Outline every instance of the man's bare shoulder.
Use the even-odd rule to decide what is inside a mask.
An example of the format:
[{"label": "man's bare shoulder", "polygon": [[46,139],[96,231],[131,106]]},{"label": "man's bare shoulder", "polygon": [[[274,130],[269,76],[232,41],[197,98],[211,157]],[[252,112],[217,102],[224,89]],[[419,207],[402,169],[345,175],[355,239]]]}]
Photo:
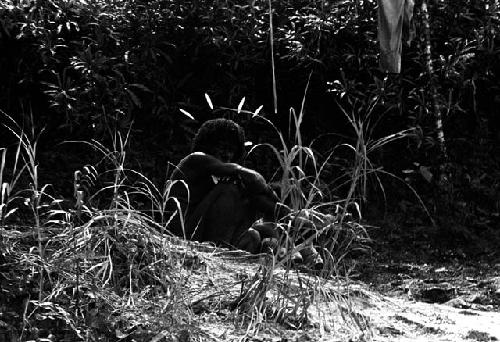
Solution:
[{"label": "man's bare shoulder", "polygon": [[214,159],[215,158],[203,152],[192,152],[181,160],[178,166],[179,168],[188,167],[191,165],[196,165],[201,163],[205,163]]},{"label": "man's bare shoulder", "polygon": [[178,168],[183,174],[189,177],[194,177],[203,176],[207,174],[217,176],[231,176],[237,174],[242,167],[238,164],[234,163],[226,163],[211,155],[201,152],[193,152],[179,162]]},{"label": "man's bare shoulder", "polygon": [[193,179],[204,176],[212,171],[214,164],[222,163],[214,157],[203,152],[192,152],[181,160],[177,166],[177,172],[183,175],[183,178]]}]

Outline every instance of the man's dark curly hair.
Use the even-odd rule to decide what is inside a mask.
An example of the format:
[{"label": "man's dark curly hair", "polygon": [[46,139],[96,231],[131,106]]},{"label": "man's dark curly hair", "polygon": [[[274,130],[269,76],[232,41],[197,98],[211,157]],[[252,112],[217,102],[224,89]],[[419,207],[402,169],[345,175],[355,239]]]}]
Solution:
[{"label": "man's dark curly hair", "polygon": [[222,142],[234,147],[234,160],[240,160],[244,154],[244,149],[245,135],[243,129],[236,122],[226,119],[221,118],[205,121],[199,129],[193,141],[192,148],[192,152],[203,152],[209,154],[213,154],[212,148]]}]

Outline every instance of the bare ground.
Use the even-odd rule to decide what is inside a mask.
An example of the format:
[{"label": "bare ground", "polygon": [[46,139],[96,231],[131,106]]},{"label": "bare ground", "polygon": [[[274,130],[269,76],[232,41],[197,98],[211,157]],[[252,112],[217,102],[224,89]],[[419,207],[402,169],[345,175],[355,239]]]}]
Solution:
[{"label": "bare ground", "polygon": [[[276,271],[271,281],[273,285],[265,295],[267,304],[266,317],[261,316],[250,307],[256,302],[242,302],[239,310],[234,307],[250,283],[259,283],[259,267],[265,260],[235,252],[215,250],[207,252],[197,251],[186,255],[185,261],[191,273],[185,285],[190,289],[189,317],[175,334],[160,321],[155,331],[162,330],[151,341],[379,341],[495,341],[500,339],[500,264],[472,264],[455,263],[444,265],[378,264],[368,262],[357,267],[362,271],[349,277],[327,280],[317,276],[295,271],[287,272],[282,269]],[[248,320],[252,320],[251,330],[247,327]],[[300,295],[308,290],[309,296]]]},{"label": "bare ground", "polygon": [[[167,287],[149,286],[136,290],[122,292],[111,289],[98,289],[88,288],[80,303],[85,329],[90,329],[89,341],[132,341],[165,342],[212,341],[284,342],[319,341],[496,341],[500,339],[500,260],[496,254],[487,258],[488,262],[454,260],[443,263],[410,263],[381,261],[374,257],[363,257],[350,261],[357,263],[356,271],[347,277],[338,277],[330,280],[292,268],[287,271],[281,266],[272,273],[265,272],[271,259],[195,243],[183,241],[176,245],[168,242],[171,272],[166,275]],[[19,309],[13,300],[3,303],[0,312],[0,342],[19,341]],[[44,341],[74,341],[73,335],[51,338],[49,332],[57,333],[58,325],[52,321],[37,317],[39,336],[47,335]]]}]

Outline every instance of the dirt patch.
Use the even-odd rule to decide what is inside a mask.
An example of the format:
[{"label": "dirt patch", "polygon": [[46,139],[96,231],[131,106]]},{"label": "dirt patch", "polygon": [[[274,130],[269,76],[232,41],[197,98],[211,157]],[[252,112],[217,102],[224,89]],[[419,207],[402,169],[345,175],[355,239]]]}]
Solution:
[{"label": "dirt patch", "polygon": [[[108,340],[169,342],[174,341],[238,341],[261,342],[343,341],[495,341],[500,339],[500,265],[496,263],[462,263],[458,262],[429,264],[405,263],[384,263],[356,260],[358,273],[345,277],[327,280],[315,275],[293,269],[287,271],[280,267],[271,274],[266,273],[266,258],[192,243],[182,246],[169,245],[178,265],[177,286],[170,286],[167,278],[167,289],[152,285],[121,296],[111,290],[100,296],[108,300],[108,304],[88,299],[85,322],[97,336],[105,336]],[[4,302],[0,316],[0,340],[16,341],[15,325],[21,317],[13,305],[22,306],[24,298],[19,297],[19,302]],[[57,331],[52,323],[45,331]]]}]

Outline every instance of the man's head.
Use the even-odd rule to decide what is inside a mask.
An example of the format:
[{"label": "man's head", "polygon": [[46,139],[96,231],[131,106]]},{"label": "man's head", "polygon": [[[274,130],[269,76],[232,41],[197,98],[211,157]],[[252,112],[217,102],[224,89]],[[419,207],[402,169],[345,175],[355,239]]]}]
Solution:
[{"label": "man's head", "polygon": [[225,119],[212,119],[214,120],[209,120],[202,124],[194,139],[192,147],[192,152],[203,152],[214,156],[225,162],[233,162],[238,161],[244,156],[244,146],[245,138],[243,129],[238,124],[231,120]]}]

